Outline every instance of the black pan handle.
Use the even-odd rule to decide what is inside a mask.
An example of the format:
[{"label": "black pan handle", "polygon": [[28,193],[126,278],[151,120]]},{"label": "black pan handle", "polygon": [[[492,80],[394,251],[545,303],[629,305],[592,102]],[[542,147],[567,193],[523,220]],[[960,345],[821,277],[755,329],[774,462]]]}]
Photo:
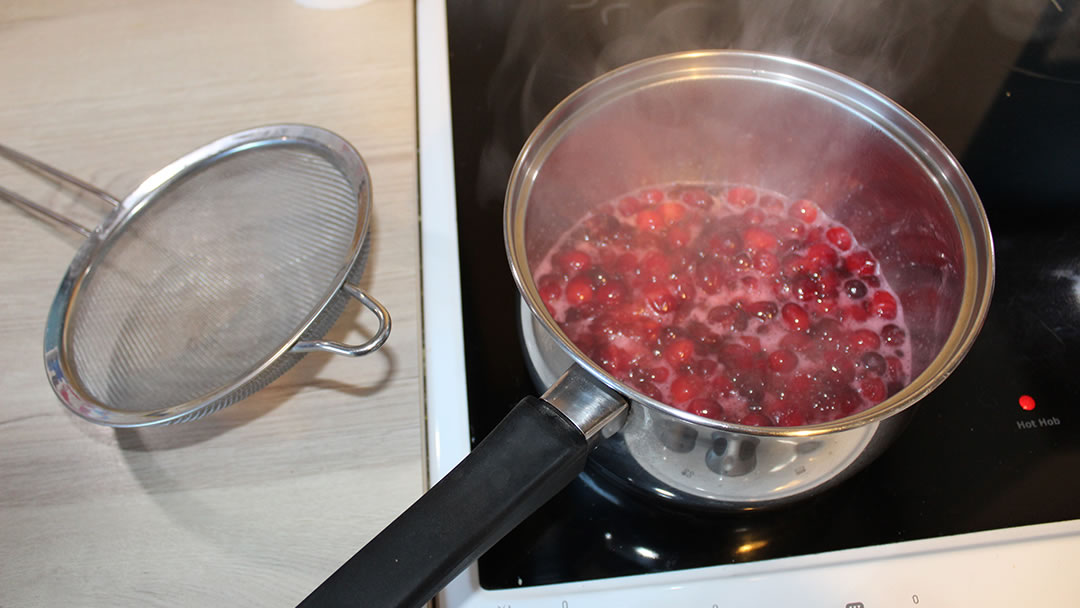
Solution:
[{"label": "black pan handle", "polygon": [[343,606],[406,608],[422,606],[485,551],[583,471],[589,445],[584,433],[554,406],[536,397],[525,397],[471,453],[431,489],[327,579],[300,604],[301,608]]}]

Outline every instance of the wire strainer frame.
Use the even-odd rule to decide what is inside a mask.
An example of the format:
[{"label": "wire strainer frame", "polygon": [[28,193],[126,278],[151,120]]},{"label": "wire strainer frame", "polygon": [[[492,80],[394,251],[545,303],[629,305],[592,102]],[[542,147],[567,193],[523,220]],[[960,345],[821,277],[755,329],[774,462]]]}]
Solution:
[{"label": "wire strainer frame", "polygon": [[[386,309],[354,284],[363,273],[369,246],[367,234],[370,221],[371,193],[369,173],[359,153],[348,142],[333,133],[317,127],[295,124],[282,124],[254,128],[229,135],[194,150],[150,176],[122,201],[99,189],[11,149],[0,146],[0,154],[35,171],[71,184],[115,206],[93,231],[2,188],[0,197],[74,230],[87,237],[75,255],[62,280],[47,317],[44,344],[45,369],[53,390],[67,409],[90,422],[115,427],[135,427],[183,422],[197,419],[250,396],[293,366],[306,352],[323,351],[346,356],[361,356],[379,349],[389,336],[391,321]],[[71,311],[84,281],[128,225],[174,185],[204,169],[235,154],[264,146],[296,145],[323,158],[337,169],[358,197],[358,217],[345,261],[319,300],[293,333],[249,370],[230,383],[201,397],[148,411],[135,411],[104,403],[90,395],[74,373],[69,346]],[[376,316],[379,325],[372,338],[359,345],[349,345],[321,339],[339,317],[349,298],[356,298]]]}]

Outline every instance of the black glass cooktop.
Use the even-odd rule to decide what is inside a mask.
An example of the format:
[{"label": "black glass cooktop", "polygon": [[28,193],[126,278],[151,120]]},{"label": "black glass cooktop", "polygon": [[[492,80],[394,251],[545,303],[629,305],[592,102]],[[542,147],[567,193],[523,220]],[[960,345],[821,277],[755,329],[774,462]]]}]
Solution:
[{"label": "black glass cooktop", "polygon": [[[517,336],[517,293],[505,260],[501,229],[502,197],[517,151],[533,128],[560,99],[595,76],[636,59],[667,52],[700,48],[738,48],[776,52],[823,64],[877,87],[914,113],[956,153],[983,199],[995,238],[998,266],[996,290],[986,325],[968,357],[947,382],[919,405],[909,427],[877,461],[838,488],[778,511],[720,514],[669,510],[588,471],[480,559],[480,583],[488,589],[554,583],[757,560],[1080,518],[1080,408],[1080,112],[1080,0],[892,3],[775,1],[679,2],[576,0],[568,2],[448,2],[448,16],[453,128],[470,425],[474,443],[480,440],[522,395],[535,393]],[[1036,408],[1027,412],[1017,405],[1021,394],[1035,398]]]}]

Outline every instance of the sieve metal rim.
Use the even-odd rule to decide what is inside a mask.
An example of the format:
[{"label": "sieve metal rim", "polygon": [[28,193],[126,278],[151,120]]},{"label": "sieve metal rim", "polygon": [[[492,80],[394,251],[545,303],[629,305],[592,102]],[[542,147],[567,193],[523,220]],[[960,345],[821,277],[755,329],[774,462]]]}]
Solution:
[{"label": "sieve metal rim", "polygon": [[[302,124],[277,124],[252,128],[225,136],[198,148],[160,169],[145,180],[117,205],[89,235],[77,251],[62,279],[48,313],[44,339],[44,360],[48,379],[59,400],[74,414],[90,422],[115,427],[138,427],[194,420],[243,399],[292,367],[304,353],[319,350],[353,356],[367,354],[379,348],[389,335],[390,317],[382,305],[346,281],[358,279],[364,263],[371,209],[370,174],[361,156],[352,145],[336,134],[321,128]],[[123,232],[123,228],[175,184],[210,164],[244,151],[265,146],[300,146],[319,155],[339,169],[358,194],[359,215],[347,256],[323,295],[296,329],[256,365],[229,384],[199,398],[150,411],[134,411],[117,409],[92,397],[73,372],[68,347],[70,313],[79,296],[80,288],[94,266],[108,252],[112,239]],[[363,345],[351,346],[317,340],[341,313],[346,296],[356,297],[377,316],[380,324],[375,336]],[[308,332],[315,328],[321,329],[320,336]]]}]

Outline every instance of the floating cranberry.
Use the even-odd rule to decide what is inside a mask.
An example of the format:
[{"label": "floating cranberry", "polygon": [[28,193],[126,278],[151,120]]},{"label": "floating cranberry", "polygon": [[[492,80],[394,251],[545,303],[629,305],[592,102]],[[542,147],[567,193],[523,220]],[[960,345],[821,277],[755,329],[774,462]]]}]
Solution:
[{"label": "floating cranberry", "polygon": [[814,281],[805,275],[796,279],[791,283],[793,295],[799,300],[805,302],[812,300],[816,297],[816,285]]},{"label": "floating cranberry", "polygon": [[677,404],[686,402],[694,398],[699,396],[705,387],[704,380],[697,376],[693,375],[680,375],[675,378],[671,385],[671,400]]},{"label": "floating cranberry", "polygon": [[864,282],[857,279],[850,279],[844,283],[844,291],[851,299],[860,299],[866,296],[868,290],[866,285]]},{"label": "floating cranberry", "polygon": [[719,404],[712,400],[704,398],[696,398],[689,403],[686,411],[698,416],[719,420],[723,420],[723,409]]},{"label": "floating cranberry", "polygon": [[898,307],[897,302],[893,295],[885,291],[878,291],[871,297],[869,312],[873,315],[883,319],[890,320],[895,319],[898,313]]},{"label": "floating cranberry", "polygon": [[731,343],[726,343],[720,347],[719,356],[720,361],[730,370],[737,372],[747,371],[753,367],[753,352],[747,347],[741,344]]},{"label": "floating cranberry", "polygon": [[841,310],[841,316],[844,321],[848,321],[856,323],[861,323],[867,321],[869,314],[867,310],[863,306],[857,305],[846,307]]},{"label": "floating cranberry", "polygon": [[607,344],[601,348],[594,358],[595,362],[603,368],[613,374],[619,375],[627,370],[629,363],[629,357],[626,352],[612,344]]},{"label": "floating cranberry", "polygon": [[591,259],[587,253],[577,250],[572,250],[565,253],[561,258],[561,267],[566,274],[574,274],[587,269],[591,266]]},{"label": "floating cranberry", "polygon": [[658,313],[665,314],[673,312],[678,302],[674,294],[662,285],[655,284],[646,288],[644,292],[645,299],[649,306]]},{"label": "floating cranberry", "polygon": [[817,219],[818,211],[816,204],[808,199],[803,199],[795,202],[789,209],[789,216],[801,220],[806,223],[812,223]]},{"label": "floating cranberry", "polygon": [[881,341],[879,337],[874,331],[863,328],[855,331],[850,334],[848,341],[850,351],[854,354],[859,354],[864,352],[877,350],[881,346]]},{"label": "floating cranberry", "polygon": [[664,198],[663,192],[657,189],[649,189],[642,192],[642,197],[649,205],[655,205],[661,202]]},{"label": "floating cranberry", "polygon": [[842,384],[850,383],[854,379],[856,371],[854,362],[849,358],[841,353],[827,352],[825,355],[825,361],[826,365],[824,369],[827,377],[837,380]]},{"label": "floating cranberry", "polygon": [[663,351],[663,357],[672,367],[677,367],[686,363],[694,356],[694,342],[687,338],[680,338],[674,340],[667,344]]},{"label": "floating cranberry", "polygon": [[594,292],[591,282],[586,276],[577,276],[568,282],[565,290],[567,302],[573,305],[578,305],[589,301],[593,298]]},{"label": "floating cranberry", "polygon": [[803,333],[792,333],[784,336],[780,342],[780,346],[786,349],[792,350],[799,353],[806,353],[811,351],[814,347],[813,340],[807,335]]},{"label": "floating cranberry", "polygon": [[745,208],[753,204],[757,198],[757,191],[752,188],[737,186],[729,189],[726,194],[726,201],[732,206],[739,209]]},{"label": "floating cranberry", "polygon": [[664,221],[667,225],[675,224],[683,218],[686,212],[686,207],[678,203],[672,202],[665,202],[659,206],[659,210]]},{"label": "floating cranberry", "polygon": [[691,238],[689,230],[684,227],[676,225],[669,228],[666,237],[666,241],[671,249],[678,249],[684,247],[689,243]]},{"label": "floating cranberry", "polygon": [[716,360],[705,358],[694,359],[693,363],[689,367],[692,372],[704,378],[707,377],[715,371],[719,364]]},{"label": "floating cranberry", "polygon": [[884,400],[886,396],[886,388],[885,384],[880,378],[874,377],[869,377],[860,381],[859,386],[859,391],[862,396],[873,405]]},{"label": "floating cranberry", "polygon": [[773,319],[779,311],[778,307],[775,302],[767,301],[758,301],[745,306],[744,309],[751,317],[755,317],[763,321],[768,321]]},{"label": "floating cranberry", "polygon": [[773,372],[782,374],[794,371],[798,365],[798,356],[792,351],[786,349],[782,349],[773,352],[769,355],[768,362],[769,367]]},{"label": "floating cranberry", "polygon": [[652,280],[666,277],[670,275],[672,269],[669,259],[662,253],[658,251],[652,251],[645,256],[641,263],[641,268],[644,275]]},{"label": "floating cranberry", "polygon": [[774,251],[779,247],[779,239],[772,233],[761,228],[751,227],[744,231],[742,235],[743,244],[749,252]]},{"label": "floating cranberry", "polygon": [[704,190],[700,188],[692,188],[683,192],[681,199],[687,206],[703,209],[709,209],[714,203],[713,197]]},{"label": "floating cranberry", "polygon": [[877,263],[869,252],[865,251],[857,251],[847,256],[844,261],[847,270],[856,275],[866,277],[873,275],[876,271]]},{"label": "floating cranberry", "polygon": [[596,298],[602,305],[613,306],[621,303],[624,299],[625,289],[621,283],[614,281],[608,281],[595,290],[595,294]]},{"label": "floating cranberry", "polygon": [[794,331],[803,331],[809,328],[810,321],[809,314],[799,305],[792,303],[785,303],[781,309],[781,316],[789,328]]},{"label": "floating cranberry", "polygon": [[858,366],[877,376],[882,376],[886,373],[887,365],[885,358],[877,352],[867,352],[860,356],[858,362]]},{"label": "floating cranberry", "polygon": [[776,272],[780,264],[776,255],[771,252],[765,251],[761,251],[756,254],[753,259],[753,268],[766,275],[770,275]]},{"label": "floating cranberry", "polygon": [[893,356],[885,357],[888,377],[893,380],[901,380],[903,377],[903,368],[902,363],[898,357]]},{"label": "floating cranberry", "polygon": [[641,200],[633,196],[627,196],[620,199],[616,206],[618,213],[625,217],[631,217],[643,208],[644,206]]},{"label": "floating cranberry", "polygon": [[765,222],[766,216],[765,212],[757,208],[750,208],[742,215],[747,224],[754,226],[760,225]]},{"label": "floating cranberry", "polygon": [[649,233],[657,231],[664,226],[664,221],[663,214],[657,209],[647,209],[638,213],[636,220],[636,224],[639,230],[643,232]]},{"label": "floating cranberry", "polygon": [[826,231],[826,238],[841,251],[847,251],[852,245],[852,241],[851,234],[844,227],[833,227]]},{"label": "floating cranberry", "polygon": [[663,401],[663,395],[659,388],[654,384],[650,382],[642,382],[637,385],[638,391],[647,396],[658,401]]},{"label": "floating cranberry", "polygon": [[707,319],[709,322],[719,326],[727,331],[731,331],[736,332],[745,330],[748,325],[749,317],[745,311],[730,305],[722,305],[710,309],[707,315]]},{"label": "floating cranberry", "polygon": [[903,329],[894,324],[886,324],[881,331],[881,337],[889,346],[898,347],[903,346],[906,340],[906,335]]},{"label": "floating cranberry", "polygon": [[816,243],[808,249],[805,257],[807,261],[807,271],[814,273],[818,273],[823,269],[827,269],[835,267],[838,261],[838,256],[832,246],[824,243]]}]

